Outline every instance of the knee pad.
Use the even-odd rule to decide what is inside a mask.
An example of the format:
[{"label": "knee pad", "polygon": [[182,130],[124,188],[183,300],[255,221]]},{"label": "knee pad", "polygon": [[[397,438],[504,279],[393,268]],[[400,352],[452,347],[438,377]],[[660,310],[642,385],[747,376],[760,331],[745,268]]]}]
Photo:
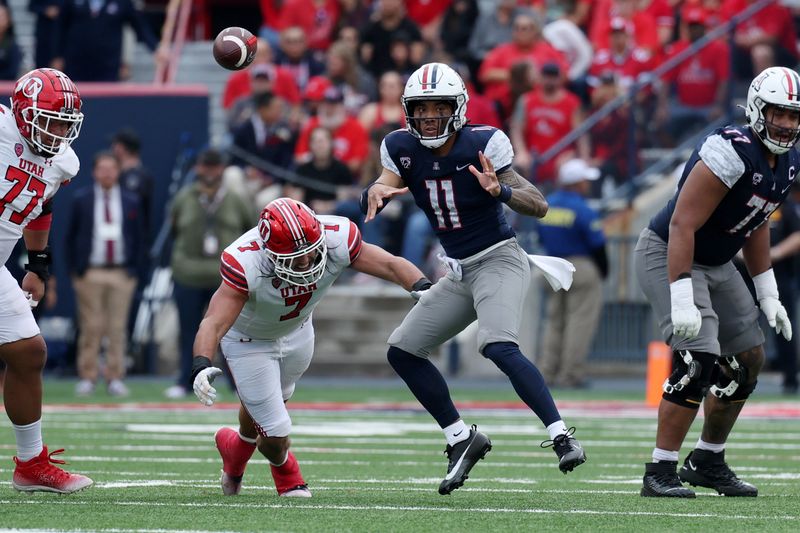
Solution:
[{"label": "knee pad", "polygon": [[711,383],[716,365],[717,356],[709,353],[685,350],[673,351],[673,372],[664,383],[662,398],[678,405],[693,409],[698,409],[707,388]]},{"label": "knee pad", "polygon": [[719,399],[730,402],[744,402],[755,389],[758,380],[749,383],[749,369],[734,356],[720,357],[718,361],[719,367],[716,383],[711,386],[709,392]]}]

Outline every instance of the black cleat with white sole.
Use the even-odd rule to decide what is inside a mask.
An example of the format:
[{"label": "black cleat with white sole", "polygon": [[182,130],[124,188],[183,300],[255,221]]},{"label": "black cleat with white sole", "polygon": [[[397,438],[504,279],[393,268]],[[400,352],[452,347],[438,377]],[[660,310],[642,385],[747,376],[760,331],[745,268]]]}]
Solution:
[{"label": "black cleat with white sole", "polygon": [[576,467],[582,464],[586,461],[586,455],[580,443],[572,436],[575,431],[575,427],[570,427],[565,434],[557,435],[554,439],[545,441],[540,444],[541,448],[552,447],[559,459],[559,469],[565,474],[572,471]]},{"label": "black cleat with white sole", "polygon": [[449,462],[446,476],[439,486],[439,494],[446,495],[463,485],[474,465],[486,455],[492,448],[491,442],[488,436],[478,431],[475,425],[472,424],[468,438],[452,446],[448,445],[444,453],[448,456]]},{"label": "black cleat with white sole", "polygon": [[695,493],[690,489],[683,487],[677,473],[677,461],[663,461],[652,463],[646,463],[646,470],[643,479],[643,486],[640,492],[641,496],[648,497],[696,498]]},{"label": "black cleat with white sole", "polygon": [[724,451],[717,453],[706,450],[694,449],[687,457],[678,474],[681,480],[695,486],[710,488],[725,496],[754,497],[758,496],[758,489],[753,485],[740,479],[729,467],[725,461]]}]

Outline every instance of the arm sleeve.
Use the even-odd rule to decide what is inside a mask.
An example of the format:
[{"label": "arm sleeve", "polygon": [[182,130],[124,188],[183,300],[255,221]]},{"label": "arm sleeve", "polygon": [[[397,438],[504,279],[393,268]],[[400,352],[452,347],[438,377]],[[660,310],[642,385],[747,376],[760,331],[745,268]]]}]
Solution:
[{"label": "arm sleeve", "polygon": [[380,157],[382,166],[387,169],[401,176],[401,173],[389,154],[388,149],[386,145],[386,140],[384,139],[381,144],[380,149]]},{"label": "arm sleeve", "polygon": [[351,265],[359,256],[362,246],[362,239],[360,231],[355,223],[351,221],[348,236],[348,252]]},{"label": "arm sleeve", "polygon": [[732,188],[745,171],[745,165],[739,154],[732,146],[732,140],[726,139],[719,135],[710,135],[699,150],[699,156],[709,168],[728,188]]},{"label": "arm sleeve", "polygon": [[504,132],[498,129],[489,140],[485,148],[485,154],[493,164],[496,173],[503,171],[512,164],[514,153],[510,140]]}]

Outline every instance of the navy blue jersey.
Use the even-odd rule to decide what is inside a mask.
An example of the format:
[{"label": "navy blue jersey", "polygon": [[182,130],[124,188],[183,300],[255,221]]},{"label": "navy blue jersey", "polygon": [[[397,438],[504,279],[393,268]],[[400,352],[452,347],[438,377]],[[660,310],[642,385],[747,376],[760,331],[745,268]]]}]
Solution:
[{"label": "navy blue jersey", "polygon": [[663,239],[668,242],[670,221],[679,195],[687,176],[698,160],[702,159],[714,174],[730,189],[706,222],[695,234],[694,262],[709,266],[721,265],[732,259],[741,248],[751,232],[767,220],[772,212],[777,209],[787,196],[800,163],[800,154],[793,148],[785,154],[778,155],[774,171],[769,165],[763,151],[763,145],[749,127],[727,126],[716,130],[699,143],[685,167],[679,183],[677,192],[664,208],[651,221],[649,227]]},{"label": "navy blue jersey", "polygon": [[450,152],[445,156],[437,156],[406,130],[396,130],[385,137],[381,146],[381,161],[383,166],[399,175],[412,194],[416,203],[424,212],[448,256],[457,259],[464,259],[477,253],[496,243],[515,236],[504,215],[502,203],[482,188],[479,181],[468,169],[470,164],[482,171],[477,152],[482,151],[492,162],[497,173],[506,169],[512,164],[513,152],[509,138],[501,131],[491,126],[466,125],[458,133]]}]

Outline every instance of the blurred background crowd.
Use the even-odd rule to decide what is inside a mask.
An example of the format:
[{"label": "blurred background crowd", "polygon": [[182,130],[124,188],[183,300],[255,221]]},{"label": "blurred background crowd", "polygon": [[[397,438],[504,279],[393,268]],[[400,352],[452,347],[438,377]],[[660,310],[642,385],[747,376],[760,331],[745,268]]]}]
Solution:
[{"label": "blurred background crowd", "polygon": [[[75,244],[65,259],[74,285],[81,333],[76,364],[87,394],[98,375],[93,361],[101,347],[116,362],[125,350],[122,335],[134,318],[120,317],[112,336],[86,322],[97,309],[81,289],[81,279],[91,267],[123,263],[136,281],[123,291],[120,280],[107,280],[114,294],[129,293],[134,316],[147,286],[158,285],[159,266],[170,266],[182,335],[193,335],[202,309],[219,281],[214,260],[220,249],[250,225],[260,208],[276,197],[289,196],[308,203],[317,213],[344,215],[360,224],[365,239],[412,261],[433,278],[439,275],[435,239],[421,211],[408,199],[391,203],[375,223],[364,225],[356,200],[362,188],[380,174],[379,146],[386,133],[406,126],[400,99],[407,76],[425,62],[442,61],[456,68],[469,91],[468,120],[504,129],[514,144],[516,169],[548,194],[574,190],[601,219],[610,238],[609,264],[599,265],[592,282],[606,303],[600,338],[605,324],[641,314],[647,308],[633,286],[627,262],[632,238],[648,211],[633,202],[671,172],[701,131],[739,116],[735,109],[754,74],[771,65],[797,66],[800,1],[763,0],[0,0],[0,79],[13,80],[29,68],[51,66],[64,70],[82,89],[86,82],[171,84],[193,43],[205,44],[206,68],[222,70],[210,60],[210,41],[225,26],[243,26],[259,36],[257,57],[249,68],[209,81],[211,148],[194,154],[183,178],[164,202],[154,200],[153,189],[169,177],[151,174],[141,156],[148,135],[125,127],[124,119],[105,152],[80,155],[85,173],[95,178],[93,199],[101,198],[103,190],[120,190],[109,216],[125,212],[126,199],[137,202],[136,222],[118,245],[126,252],[109,258]],[[525,246],[540,251],[539,228],[528,220],[512,219]],[[642,339],[620,340],[624,332],[592,352],[617,351],[627,342],[641,355]],[[79,228],[81,207],[75,198],[64,223]],[[572,246],[563,254],[593,257],[593,249]],[[168,212],[162,227],[155,223],[153,212]],[[787,254],[791,279],[796,271],[792,254]],[[785,386],[797,389],[796,370]],[[587,346],[595,332],[584,331]],[[356,277],[350,283],[368,283]]]}]

